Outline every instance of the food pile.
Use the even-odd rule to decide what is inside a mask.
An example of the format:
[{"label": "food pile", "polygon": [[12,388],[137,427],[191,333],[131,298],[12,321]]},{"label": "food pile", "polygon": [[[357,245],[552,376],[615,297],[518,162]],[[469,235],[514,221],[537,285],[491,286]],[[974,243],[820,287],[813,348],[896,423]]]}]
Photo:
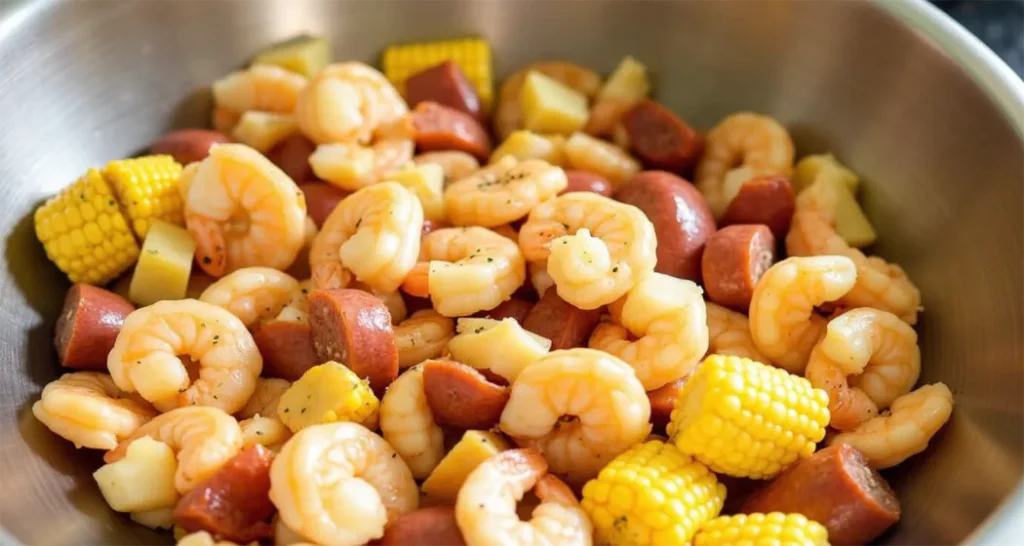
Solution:
[{"label": "food pile", "polygon": [[923,451],[952,413],[952,395],[943,383],[917,386],[922,362],[915,329],[921,295],[900,267],[863,251],[877,237],[855,198],[860,178],[831,155],[810,155],[797,161],[787,128],[765,114],[735,113],[704,133],[652,98],[647,67],[627,56],[607,78],[571,62],[547,61],[526,65],[494,90],[489,46],[478,38],[396,46],[385,51],[382,71],[358,62],[333,62],[326,39],[303,37],[260,52],[252,64],[213,83],[212,129],[173,130],[152,144],[148,155],[93,168],[35,212],[36,233],[51,260],[73,281],[56,327],[55,346],[67,373],[45,387],[32,412],[50,430],[80,447],[106,451],[94,478],[110,507],[149,527],[171,529],[182,545],[269,543],[339,545],[632,544],[867,544],[900,519],[900,503],[879,472]]}]

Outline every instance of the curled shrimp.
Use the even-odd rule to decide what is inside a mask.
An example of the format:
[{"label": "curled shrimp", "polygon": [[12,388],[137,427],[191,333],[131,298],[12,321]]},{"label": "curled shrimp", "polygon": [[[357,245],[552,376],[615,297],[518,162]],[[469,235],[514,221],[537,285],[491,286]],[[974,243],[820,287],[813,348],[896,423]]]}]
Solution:
[{"label": "curled shrimp", "polygon": [[842,256],[822,256],[810,258],[789,258],[777,263],[768,269],[757,283],[751,301],[749,315],[751,336],[758,350],[778,366],[792,373],[802,374],[812,350],[825,331],[826,319],[814,313],[815,306],[838,299],[855,284],[857,271],[852,261]]},{"label": "curled shrimp", "polygon": [[834,227],[834,197],[821,192],[803,191],[797,199],[796,210],[786,240],[787,254],[794,256],[841,255],[852,259],[857,269],[857,281],[853,288],[838,301],[846,307],[870,307],[891,312],[909,324],[915,324],[921,304],[921,293],[899,265],[889,263],[878,257],[868,257],[860,250],[851,246],[836,233]]},{"label": "curled shrimp", "polygon": [[288,440],[272,464],[270,497],[285,525],[300,535],[316,543],[343,546],[357,546],[382,536],[386,523],[418,507],[419,491],[406,464],[384,439],[358,424],[347,422],[336,422],[306,427]]},{"label": "curled shrimp", "polygon": [[124,457],[131,442],[145,436],[166,444],[177,454],[178,466],[175,478],[175,486],[180,493],[185,493],[208,478],[241,450],[243,443],[242,432],[235,418],[221,410],[213,407],[182,407],[159,415],[138,428],[115,448],[104,455],[105,463],[113,463]]},{"label": "curled shrimp", "polygon": [[751,336],[748,317],[743,314],[710,302],[706,302],[706,309],[709,338],[708,354],[716,354],[737,356],[750,359],[762,363],[768,364],[772,363],[758,351]]},{"label": "curled shrimp", "polygon": [[359,281],[353,281],[349,284],[349,288],[362,290],[375,296],[387,307],[393,325],[397,325],[408,317],[408,311],[404,299],[399,291],[381,292],[366,284]]},{"label": "curled shrimp", "polygon": [[709,131],[706,137],[704,153],[695,171],[696,186],[704,196],[716,219],[723,215],[731,200],[746,181],[759,175],[790,175],[794,160],[794,146],[788,131],[773,118],[753,113],[736,113],[727,117]]},{"label": "curled shrimp", "polygon": [[[546,545],[551,546],[592,545],[592,524],[570,488],[555,476],[547,473],[548,464],[538,451],[531,449],[514,449],[504,451],[485,460],[470,473],[457,496],[455,510],[456,521],[468,546],[517,545]],[[531,521],[521,521],[517,513],[517,504],[531,488],[541,502],[533,511]]]},{"label": "curled shrimp", "polygon": [[341,288],[349,286],[353,275],[367,285],[382,292],[394,292],[415,264],[420,250],[420,234],[423,222],[423,210],[419,200],[413,194],[396,182],[384,182],[361,189],[343,199],[328,216],[309,253],[313,284],[320,289]]},{"label": "curled shrimp", "polygon": [[433,163],[439,165],[442,169],[446,186],[455,181],[466,177],[477,171],[480,167],[479,161],[472,155],[466,152],[454,150],[441,151],[421,153],[413,157],[413,162],[417,164]]},{"label": "curled shrimp", "polygon": [[[256,388],[256,381],[262,370],[262,358],[250,333],[238,318],[220,307],[196,300],[165,300],[137,310],[127,316],[113,348],[108,355],[108,367],[115,385],[127,392],[137,392],[161,411],[188,405],[212,406],[231,413],[241,410]],[[188,365],[199,362],[198,378],[191,380]]]},{"label": "curled shrimp", "polygon": [[308,293],[313,287],[311,278],[298,282],[296,288],[291,294],[287,302],[275,318],[275,320],[285,320],[303,323],[308,323]]},{"label": "curled shrimp", "polygon": [[437,312],[448,317],[466,316],[481,310],[490,310],[509,298],[525,282],[525,263],[517,243],[484,227],[440,228],[422,238],[419,262],[404,281],[402,289],[411,295],[424,297],[429,295]]},{"label": "curled shrimp", "polygon": [[236,416],[241,419],[251,418],[257,415],[276,416],[278,404],[283,393],[291,386],[291,382],[278,378],[261,378],[257,379],[256,388],[242,409],[237,412]]},{"label": "curled shrimp", "polygon": [[200,296],[199,300],[226,309],[240,319],[246,327],[251,328],[264,321],[275,317],[290,303],[299,287],[299,282],[288,274],[272,268],[262,267],[246,267],[231,272],[210,285]]},{"label": "curled shrimp", "polygon": [[395,342],[398,351],[399,367],[403,369],[420,363],[426,360],[439,357],[455,334],[455,325],[452,319],[444,316],[432,309],[423,309],[416,312],[409,318],[401,322],[394,328]]},{"label": "curled shrimp", "polygon": [[261,445],[275,452],[279,452],[284,443],[292,436],[291,430],[281,421],[275,417],[263,416],[258,414],[243,420],[239,424],[243,437],[243,447],[249,447],[255,445]]},{"label": "curled shrimp", "polygon": [[595,476],[611,459],[646,437],[649,432],[650,402],[642,385],[629,365],[612,355],[592,349],[570,349],[551,352],[525,368],[512,384],[510,398],[501,415],[500,428],[523,446],[536,447],[543,453],[553,472],[568,479],[572,483],[580,483]]},{"label": "curled shrimp", "polygon": [[340,142],[367,142],[378,128],[397,121],[409,113],[405,101],[389,81],[377,70],[360,62],[347,62],[328,65],[314,77],[298,96],[295,108],[296,119],[302,132],[317,144]]},{"label": "curled shrimp", "polygon": [[583,94],[589,99],[595,97],[601,86],[601,77],[595,71],[571,62],[559,61],[544,61],[530,64],[506,79],[500,89],[493,120],[494,128],[500,140],[504,140],[516,130],[523,127],[523,116],[519,100],[520,93],[529,72],[536,71],[557,81]]},{"label": "curled shrimp", "polygon": [[853,430],[833,436],[828,444],[849,444],[862,452],[874,468],[886,468],[897,465],[912,456],[923,451],[932,437],[949,419],[953,406],[952,394],[944,383],[936,383],[923,386],[896,399],[887,412],[863,423]]},{"label": "curled shrimp", "polygon": [[389,387],[382,399],[380,410],[380,425],[382,436],[403,459],[416,479],[425,479],[444,457],[444,441],[442,429],[436,425],[424,391],[424,383],[422,367],[414,366],[400,375]]},{"label": "curled shrimp", "polygon": [[410,123],[404,118],[397,122],[386,125],[374,132],[372,145],[364,145],[357,142],[327,143],[319,145],[309,159],[309,163],[317,177],[339,188],[349,191],[355,191],[382,180],[384,175],[400,168],[412,160],[415,147]]},{"label": "curled shrimp", "polygon": [[897,398],[909,392],[920,376],[920,352],[917,341],[917,335],[913,328],[891,313],[869,308],[859,308],[848,311],[829,322],[824,336],[811,353],[805,375],[812,385],[826,391],[829,397],[830,427],[840,430],[849,430],[876,416],[879,408],[886,408]]},{"label": "curled shrimp", "polygon": [[556,195],[567,187],[568,182],[564,170],[539,159],[531,159],[520,162],[513,157],[506,156],[466,177],[448,185],[445,191],[445,208],[448,220],[453,224],[460,226],[477,225],[485,227],[495,227],[518,220],[526,216],[538,204]]},{"label": "curled shrimp", "polygon": [[277,66],[269,65],[255,65],[247,69],[234,72],[214,82],[212,90],[216,106],[238,114],[251,110],[287,114],[291,114],[295,109],[299,93],[307,86],[307,79],[303,76]]},{"label": "curled shrimp", "polygon": [[640,209],[593,193],[573,192],[548,200],[534,208],[519,233],[519,243],[525,258],[531,262],[546,260],[547,273],[553,278],[559,297],[582,309],[593,309],[612,302],[624,295],[643,277],[653,271],[656,261],[656,237],[653,225]]},{"label": "curled shrimp", "polygon": [[[701,288],[693,282],[658,273],[652,273],[643,279],[622,298],[609,306],[609,310],[618,325],[606,322],[599,324],[590,337],[588,344],[590,348],[604,351],[619,357],[633,367],[637,377],[647,391],[654,390],[676,379],[689,375],[708,350],[709,338],[706,310]],[[638,337],[634,342],[629,339],[629,332]]]},{"label": "curled shrimp", "polygon": [[76,447],[110,450],[157,414],[148,404],[118,389],[108,374],[96,372],[77,372],[65,374],[45,386],[40,399],[31,407],[35,417],[56,434],[74,443]]},{"label": "curled shrimp", "polygon": [[196,244],[196,261],[211,276],[218,277],[242,267],[263,266],[284,270],[294,261],[304,242],[306,210],[303,194],[287,175],[256,150],[240,144],[221,144],[211,149],[209,156],[202,161],[191,180],[185,205],[185,223]]}]

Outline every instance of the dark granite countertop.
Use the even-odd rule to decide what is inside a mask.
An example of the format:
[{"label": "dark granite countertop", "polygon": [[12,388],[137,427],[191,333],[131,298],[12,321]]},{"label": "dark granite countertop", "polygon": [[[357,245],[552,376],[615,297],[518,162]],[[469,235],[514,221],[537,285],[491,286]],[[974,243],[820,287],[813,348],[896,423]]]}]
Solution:
[{"label": "dark granite countertop", "polygon": [[962,25],[977,36],[996,53],[1019,75],[1024,77],[1024,0],[936,0],[935,4],[945,11]]}]

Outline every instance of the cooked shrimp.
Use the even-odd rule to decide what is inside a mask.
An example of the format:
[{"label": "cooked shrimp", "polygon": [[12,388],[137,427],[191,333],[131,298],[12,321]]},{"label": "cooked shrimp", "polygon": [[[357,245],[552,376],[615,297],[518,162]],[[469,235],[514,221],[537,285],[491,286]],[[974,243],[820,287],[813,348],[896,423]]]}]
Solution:
[{"label": "cooked shrimp", "polygon": [[340,142],[367,142],[378,128],[397,121],[409,112],[404,100],[388,80],[377,70],[360,62],[346,62],[328,65],[314,77],[298,96],[295,112],[299,127],[304,134],[317,144]]},{"label": "cooked shrimp", "polygon": [[[242,409],[256,388],[256,380],[260,374],[263,362],[252,336],[240,320],[224,309],[198,300],[165,300],[137,310],[128,315],[108,357],[108,366],[115,385],[127,392],[137,392],[161,411],[188,405],[211,406],[233,413]],[[199,363],[198,377],[193,382],[186,364]],[[179,359],[179,355],[187,357],[184,361]]]},{"label": "cooked shrimp", "polygon": [[350,283],[349,288],[362,290],[373,295],[382,301],[387,308],[391,317],[392,324],[397,325],[408,317],[408,311],[401,293],[398,291],[381,292],[366,284],[359,281],[354,281]]},{"label": "cooked shrimp", "polygon": [[706,302],[707,321],[709,336],[709,343],[708,354],[717,354],[738,356],[767,364],[772,363],[758,351],[751,336],[748,317],[742,314],[711,302]]},{"label": "cooked shrimp", "polygon": [[208,157],[201,162],[190,184],[185,205],[185,222],[196,244],[196,261],[207,274],[218,277],[240,268],[252,266],[265,266],[282,270],[291,265],[303,245],[305,230],[306,207],[303,194],[287,175],[256,150],[240,144],[222,144],[212,148]]},{"label": "cooked shrimp", "polygon": [[414,366],[400,375],[389,387],[382,399],[380,410],[380,425],[382,436],[403,459],[416,479],[425,479],[444,456],[443,430],[436,424],[424,393],[423,372],[421,367]]},{"label": "cooked shrimp", "polygon": [[585,95],[588,99],[594,97],[600,88],[602,82],[600,75],[590,69],[577,64],[563,61],[545,61],[530,64],[506,79],[500,90],[493,120],[494,128],[500,140],[504,140],[514,131],[523,127],[522,114],[519,98],[520,92],[525,82],[526,76],[530,71],[536,71],[558,81],[567,86]]},{"label": "cooked shrimp", "polygon": [[402,514],[418,507],[419,491],[406,464],[382,438],[360,425],[348,421],[310,426],[295,434],[284,446],[272,464],[270,497],[285,524],[300,535],[320,544],[342,546],[357,546],[382,536],[385,525]]},{"label": "cooked shrimp", "polygon": [[432,163],[441,166],[444,173],[445,186],[455,181],[466,177],[477,171],[480,167],[479,161],[472,155],[465,152],[453,150],[446,151],[428,152],[419,154],[413,157],[413,161],[417,164]]},{"label": "cooked shrimp", "polygon": [[171,410],[154,418],[138,428],[127,438],[120,442],[116,448],[106,453],[104,457],[104,462],[113,463],[124,457],[131,442],[145,436],[166,444],[177,454],[178,466],[174,484],[180,493],[185,493],[208,478],[240,451],[243,444],[242,432],[235,418],[215,407],[184,407]]},{"label": "cooked shrimp", "polygon": [[396,182],[386,182],[367,187],[348,196],[339,203],[325,221],[310,250],[310,259],[313,283],[318,288],[326,289],[347,287],[354,276],[364,283],[382,292],[394,292],[415,264],[420,248],[420,234],[423,222],[423,210],[419,200],[410,192]]},{"label": "cooked shrimp", "polygon": [[445,191],[445,208],[448,219],[453,225],[462,226],[477,225],[487,227],[495,227],[515,221],[527,216],[536,205],[556,195],[567,187],[567,179],[564,170],[539,159],[531,159],[520,162],[509,156],[449,185]]},{"label": "cooked shrimp", "polygon": [[115,448],[119,441],[127,437],[157,414],[146,402],[119,390],[109,375],[97,372],[77,372],[64,374],[44,387],[40,400],[33,405],[32,411],[36,418],[56,434],[74,443],[76,447],[109,450]]},{"label": "cooked shrimp", "polygon": [[852,261],[842,256],[823,256],[811,258],[789,258],[777,263],[768,269],[757,283],[751,301],[749,316],[751,336],[758,350],[777,365],[793,373],[802,374],[812,350],[825,331],[826,322],[824,318],[814,313],[814,307],[838,299],[852,287],[856,280],[856,269]]},{"label": "cooked shrimp", "polygon": [[246,327],[251,328],[268,319],[275,317],[291,302],[295,292],[299,290],[299,282],[288,274],[275,269],[264,267],[247,267],[233,271],[212,284],[200,295],[199,300],[224,308],[240,319]]},{"label": "cooked shrimp", "polygon": [[288,301],[275,318],[277,320],[288,320],[303,323],[308,323],[308,293],[313,288],[311,278],[298,282],[297,288],[293,291]]},{"label": "cooked shrimp", "polygon": [[216,107],[239,113],[251,110],[287,114],[294,112],[299,93],[307,86],[307,79],[303,76],[277,66],[269,65],[255,65],[247,69],[234,72],[214,82],[212,90]]},{"label": "cooked shrimp", "polygon": [[582,309],[593,309],[612,302],[625,294],[643,277],[653,271],[656,261],[656,235],[650,220],[637,208],[594,193],[572,192],[542,203],[533,209],[519,233],[519,243],[525,258],[531,262],[547,260],[547,272],[554,281],[559,297]]},{"label": "cooked shrimp", "polygon": [[642,169],[642,165],[623,148],[611,143],[591,136],[581,132],[576,132],[565,143],[564,151],[567,163],[574,169],[595,173],[604,177],[612,184],[613,188],[618,188],[627,182]]},{"label": "cooked shrimp", "polygon": [[386,174],[398,169],[412,160],[415,145],[412,139],[411,127],[404,118],[374,131],[372,145],[365,145],[355,142],[320,144],[309,158],[309,163],[317,177],[339,188],[349,191],[355,191],[382,180]]},{"label": "cooked shrimp", "polygon": [[725,212],[731,200],[746,181],[755,176],[766,175],[788,175],[792,172],[794,157],[794,146],[788,131],[773,118],[754,113],[736,113],[727,117],[707,133],[704,152],[695,172],[696,186],[704,196],[715,217],[720,218]]},{"label": "cooked shrimp", "polygon": [[252,417],[238,422],[243,436],[243,447],[249,447],[255,445],[261,445],[275,452],[279,452],[284,443],[292,436],[291,430],[280,420],[272,416],[264,416],[257,414]]},{"label": "cooked shrimp", "polygon": [[[540,453],[532,449],[515,449],[505,451],[484,461],[470,473],[458,494],[455,509],[456,521],[468,546],[483,546],[544,545],[549,546],[592,545],[592,524],[570,488],[555,476],[546,473],[548,464]],[[532,519],[527,522],[521,521],[517,513],[517,504],[531,488],[541,502],[533,511]]]},{"label": "cooked shrimp", "polygon": [[543,453],[553,472],[568,479],[571,483],[580,483],[595,476],[611,459],[645,437],[650,431],[650,404],[642,385],[629,365],[612,355],[591,348],[552,351],[524,369],[512,384],[510,398],[501,416],[500,427],[521,445],[536,447]]},{"label": "cooked shrimp", "polygon": [[398,352],[400,368],[406,368],[430,359],[439,357],[455,334],[455,325],[452,319],[444,316],[432,309],[424,309],[415,312],[412,316],[398,324],[394,329],[395,341]]},{"label": "cooked shrimp", "polygon": [[546,261],[533,261],[528,263],[528,269],[531,283],[538,296],[543,296],[548,289],[554,286],[554,282],[547,270],[547,266]]},{"label": "cooked shrimp", "polygon": [[429,295],[437,312],[448,317],[466,316],[478,311],[492,309],[509,298],[526,280],[525,262],[517,244],[509,239],[482,227],[446,228],[433,231],[422,239],[419,262],[402,284],[403,290],[412,295],[423,297]]},{"label": "cooked shrimp", "polygon": [[936,383],[923,386],[898,398],[893,402],[889,411],[865,422],[852,431],[839,434],[830,439],[829,444],[849,444],[861,451],[875,468],[886,468],[897,465],[912,456],[923,451],[932,437],[949,419],[953,406],[952,394],[944,383]]},{"label": "cooked shrimp", "polygon": [[879,408],[886,408],[897,398],[909,392],[918,379],[920,372],[920,352],[917,342],[917,335],[913,328],[891,313],[869,308],[857,308],[849,311],[829,321],[824,336],[811,353],[805,374],[814,387],[824,389],[829,395],[830,427],[840,430],[849,430],[876,416]]},{"label": "cooked shrimp", "polygon": [[921,293],[900,267],[877,257],[868,257],[860,250],[852,247],[834,231],[834,214],[835,206],[830,197],[815,192],[805,191],[797,199],[796,212],[786,239],[787,253],[792,256],[841,255],[852,259],[857,269],[857,281],[853,288],[839,300],[840,304],[850,307],[870,307],[891,312],[909,324],[915,324],[921,305]]},{"label": "cooked shrimp", "polygon": [[278,378],[261,378],[257,379],[256,388],[243,408],[236,413],[237,418],[246,419],[257,415],[276,416],[278,404],[283,393],[291,386],[291,382]]},{"label": "cooked shrimp", "polygon": [[[608,307],[616,322],[624,327],[605,322],[597,326],[589,340],[589,347],[616,355],[633,367],[637,377],[647,392],[656,389],[678,378],[688,375],[707,352],[709,341],[706,310],[701,288],[691,281],[656,273],[652,273],[643,279],[622,298]],[[629,339],[629,332],[638,337],[634,342]]]}]

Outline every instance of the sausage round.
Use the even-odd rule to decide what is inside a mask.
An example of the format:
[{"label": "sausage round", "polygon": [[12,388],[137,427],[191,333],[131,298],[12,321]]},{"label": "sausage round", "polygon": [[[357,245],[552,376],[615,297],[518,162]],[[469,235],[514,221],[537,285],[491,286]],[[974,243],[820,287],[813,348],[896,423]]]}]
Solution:
[{"label": "sausage round", "polygon": [[624,114],[620,122],[627,136],[630,149],[647,168],[664,170],[679,173],[693,166],[699,157],[703,147],[703,141],[700,135],[671,111],[660,104],[649,99],[643,99]]},{"label": "sausage round", "polygon": [[513,318],[522,325],[533,306],[533,304],[528,301],[512,297],[491,310],[479,312],[475,315],[484,318],[490,318],[496,320],[501,320],[505,318]]},{"label": "sausage round", "polygon": [[231,139],[220,132],[203,129],[182,129],[168,132],[149,146],[149,154],[169,154],[178,162],[184,164],[203,160],[208,156],[210,148],[216,144],[230,143]]},{"label": "sausage round", "polygon": [[571,192],[591,192],[599,194],[606,197],[611,197],[613,188],[610,182],[604,177],[598,174],[587,171],[579,170],[568,170],[565,172],[568,182],[567,187],[558,195]]},{"label": "sausage round", "polygon": [[465,75],[455,62],[449,60],[419,72],[407,78],[405,84],[405,94],[408,104],[412,108],[423,102],[433,102],[466,113],[482,124],[486,121],[479,97]]},{"label": "sausage round", "polygon": [[285,172],[295,183],[317,180],[308,161],[309,157],[316,149],[316,144],[297,131],[285,139],[267,152],[266,157]]},{"label": "sausage round", "polygon": [[374,543],[380,546],[466,546],[465,542],[457,524],[453,506],[433,506],[415,510],[401,515],[385,528],[383,536]]},{"label": "sausage round", "polygon": [[775,261],[775,239],[770,229],[764,225],[739,224],[721,228],[708,238],[701,262],[703,283],[708,300],[744,313],[748,310],[755,286],[762,275]]},{"label": "sausage round", "polygon": [[751,179],[744,183],[735,197],[730,202],[720,222],[722,226],[734,224],[766,224],[778,239],[784,238],[789,229],[795,209],[795,198],[791,183],[785,176],[760,176]]},{"label": "sausage round", "polygon": [[307,213],[313,220],[317,228],[322,228],[324,222],[340,201],[344,199],[349,193],[329,184],[321,182],[308,182],[297,185],[303,193],[305,198],[307,209]]},{"label": "sausage round", "polygon": [[656,430],[664,430],[670,421],[670,417],[680,390],[685,384],[688,377],[684,377],[675,380],[657,389],[647,392],[651,407],[651,421]]},{"label": "sausage round", "polygon": [[70,288],[65,297],[62,310],[56,323],[54,342],[61,364],[66,367],[82,370],[107,371],[107,355],[113,347],[126,316],[136,309],[126,298],[113,292],[87,284],[75,284]]},{"label": "sausage round", "polygon": [[311,332],[314,351],[320,363],[332,360],[345,364],[359,377],[368,379],[371,387],[378,396],[382,396],[387,386],[398,376],[398,355],[389,311],[380,299],[362,290],[348,289],[333,289],[329,290],[314,290],[308,295]]},{"label": "sausage round", "polygon": [[491,142],[488,133],[478,121],[470,115],[434,102],[423,102],[416,106],[412,114],[412,124],[414,128],[416,145],[419,151],[461,150],[468,153],[485,162],[491,151]]},{"label": "sausage round", "polygon": [[313,348],[310,324],[287,320],[270,320],[262,324],[253,333],[253,338],[263,358],[263,374],[268,377],[273,377],[296,381],[309,369],[321,363]]},{"label": "sausage round", "polygon": [[530,311],[522,323],[525,329],[552,341],[551,351],[580,347],[586,347],[589,338],[600,319],[602,309],[584,310],[576,307],[559,297],[556,290],[547,290],[537,303]]},{"label": "sausage round", "polygon": [[829,542],[834,545],[848,545],[869,544],[900,518],[901,511],[898,499],[885,479],[869,465],[861,452],[849,445],[833,445],[799,461],[747,498],[740,510],[745,513],[766,513],[771,512],[798,513],[825,526],[828,530]]},{"label": "sausage round", "polygon": [[706,240],[716,229],[711,211],[700,192],[691,184],[684,179],[664,171],[644,171],[636,175],[615,193],[615,199],[636,206],[646,214],[654,226],[657,238],[657,264],[654,271],[697,282],[701,280],[701,258]]},{"label": "sausage round", "polygon": [[433,359],[422,364],[425,397],[434,417],[434,421],[439,425],[471,430],[485,430],[497,424],[510,395],[509,388],[491,383],[479,372],[470,366],[451,360]]}]

